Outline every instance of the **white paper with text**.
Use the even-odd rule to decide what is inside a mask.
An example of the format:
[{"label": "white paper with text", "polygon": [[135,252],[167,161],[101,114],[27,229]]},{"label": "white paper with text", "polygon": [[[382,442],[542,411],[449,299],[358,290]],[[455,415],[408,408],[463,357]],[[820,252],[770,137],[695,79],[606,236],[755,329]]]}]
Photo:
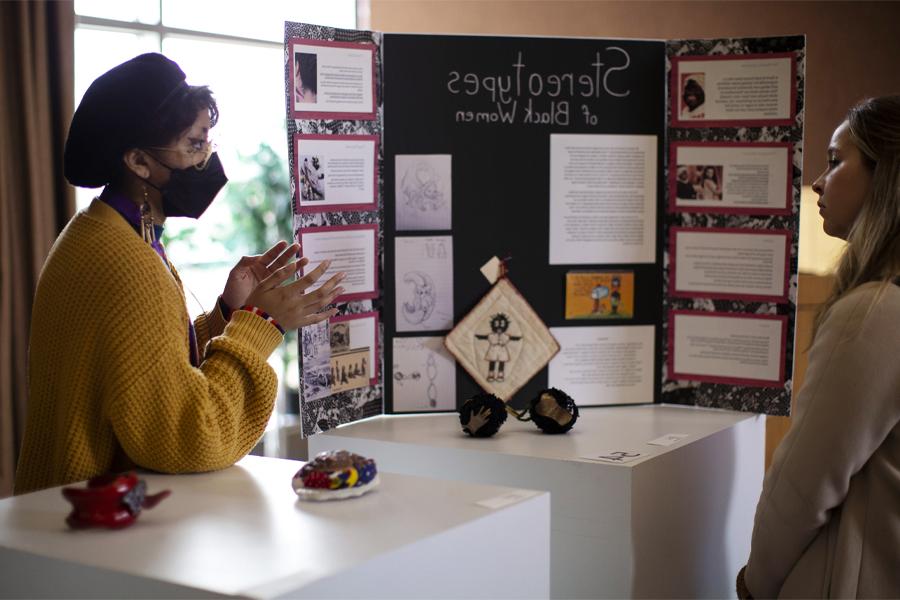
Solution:
[{"label": "white paper with text", "polygon": [[674,314],[670,327],[674,327],[672,346],[669,350],[672,354],[672,371],[669,376],[674,379],[698,376],[703,380],[725,379],[744,383],[763,382],[775,383],[780,382],[783,364],[784,323],[781,319],[731,317],[697,314]]},{"label": "white paper with text", "polygon": [[657,136],[638,135],[551,134],[550,139],[550,264],[654,263],[656,250]]},{"label": "white paper with text", "polygon": [[699,293],[741,298],[746,296],[785,297],[786,293],[787,246],[785,234],[712,232],[692,230],[674,230],[675,240],[675,268],[674,291],[681,294]]},{"label": "white paper with text", "polygon": [[565,327],[551,328],[551,332],[560,345],[560,351],[550,362],[548,372],[548,386],[565,390],[580,405],[593,405],[651,403],[654,399],[654,349],[655,327],[651,325],[635,326],[587,327]]}]

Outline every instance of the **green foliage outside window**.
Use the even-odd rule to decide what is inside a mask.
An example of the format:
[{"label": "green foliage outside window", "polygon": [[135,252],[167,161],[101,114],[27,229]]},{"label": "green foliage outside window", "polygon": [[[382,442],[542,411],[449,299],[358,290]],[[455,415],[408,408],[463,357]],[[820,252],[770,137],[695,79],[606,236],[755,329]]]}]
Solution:
[{"label": "green foliage outside window", "polygon": [[[221,244],[236,256],[261,253],[279,240],[293,241],[292,221],[292,210],[287,166],[278,154],[267,144],[261,144],[255,153],[241,160],[255,167],[257,175],[245,181],[230,182],[226,189],[224,200],[232,216],[230,222],[216,231],[211,240]],[[296,330],[286,331],[282,357],[285,374],[297,361],[298,344]]]}]

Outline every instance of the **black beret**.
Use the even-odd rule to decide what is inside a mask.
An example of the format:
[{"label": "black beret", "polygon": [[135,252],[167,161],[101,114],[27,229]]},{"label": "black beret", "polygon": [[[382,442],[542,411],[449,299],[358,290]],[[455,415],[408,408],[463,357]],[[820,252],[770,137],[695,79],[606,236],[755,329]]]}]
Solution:
[{"label": "black beret", "polygon": [[147,124],[179,89],[186,86],[184,73],[176,63],[158,53],[147,53],[126,61],[103,74],[90,85],[73,116],[64,150],[64,175],[72,185],[91,188],[101,187],[112,179],[125,151],[137,145]]}]

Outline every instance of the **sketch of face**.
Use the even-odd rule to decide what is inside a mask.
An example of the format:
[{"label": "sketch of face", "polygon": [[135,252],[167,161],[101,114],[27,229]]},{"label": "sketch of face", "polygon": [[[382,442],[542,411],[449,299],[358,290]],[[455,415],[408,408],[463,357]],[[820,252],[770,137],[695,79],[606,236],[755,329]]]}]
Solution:
[{"label": "sketch of face", "polygon": [[434,210],[442,205],[444,201],[443,194],[440,187],[440,177],[431,165],[423,162],[416,165],[404,173],[401,184],[401,188],[406,200],[407,205],[422,211]]},{"label": "sketch of face", "polygon": [[438,192],[437,187],[437,182],[438,176],[430,166],[423,163],[417,166],[416,177],[422,191],[426,198],[433,199]]},{"label": "sketch of face", "polygon": [[314,156],[312,159],[312,163],[313,167],[314,168],[318,170],[320,166],[320,162],[318,157]]},{"label": "sketch of face", "polygon": [[427,320],[434,310],[436,303],[436,293],[433,281],[427,273],[413,271],[404,275],[403,282],[412,285],[412,301],[403,301],[403,316],[410,324],[418,324]]},{"label": "sketch of face", "polygon": [[679,181],[683,182],[687,182],[688,180],[688,174],[686,169],[682,168],[680,168],[677,173],[677,177]]}]

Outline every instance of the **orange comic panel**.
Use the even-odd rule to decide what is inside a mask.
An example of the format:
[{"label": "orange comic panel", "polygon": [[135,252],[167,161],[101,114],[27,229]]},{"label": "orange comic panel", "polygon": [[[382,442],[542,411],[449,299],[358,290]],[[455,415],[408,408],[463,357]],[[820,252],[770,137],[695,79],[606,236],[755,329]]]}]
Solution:
[{"label": "orange comic panel", "polygon": [[630,271],[599,272],[573,271],[566,274],[566,292],[565,319],[629,319],[633,317],[635,288],[634,281],[634,273]]}]

